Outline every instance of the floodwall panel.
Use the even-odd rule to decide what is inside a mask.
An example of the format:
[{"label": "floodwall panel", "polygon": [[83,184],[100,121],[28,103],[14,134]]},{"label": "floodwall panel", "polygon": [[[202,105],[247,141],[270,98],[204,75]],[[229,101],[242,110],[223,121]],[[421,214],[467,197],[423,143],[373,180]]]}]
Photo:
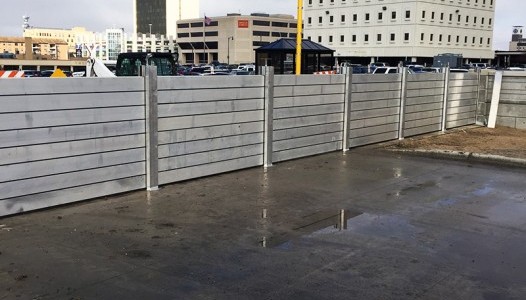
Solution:
[{"label": "floodwall panel", "polygon": [[471,73],[459,74],[461,73],[451,74],[447,107],[446,126],[447,129],[463,126],[472,125],[476,123],[477,115],[477,108],[479,85],[477,73]]},{"label": "floodwall panel", "polygon": [[313,75],[291,76],[275,76],[273,124],[273,161],[278,162],[332,151],[341,150],[343,143],[343,126],[345,83],[345,75]]},{"label": "floodwall panel", "polygon": [[439,131],[441,129],[443,105],[444,81],[444,74],[413,74],[407,76],[407,89],[405,106],[404,127],[404,137],[408,137],[418,135]]},{"label": "floodwall panel", "polygon": [[260,76],[193,77],[162,77],[158,78],[159,124],[159,183],[164,184],[246,168],[263,165],[264,98],[264,77]]},{"label": "floodwall panel", "polygon": [[397,74],[379,75],[367,75],[357,74],[352,76],[352,91],[350,109],[350,139],[349,146],[355,147],[397,139],[400,118],[401,88],[401,75]]},{"label": "floodwall panel", "polygon": [[144,84],[142,78],[72,78],[58,79],[42,78],[28,79],[0,80],[0,216],[6,215],[63,204],[139,189],[145,187],[145,128]]}]

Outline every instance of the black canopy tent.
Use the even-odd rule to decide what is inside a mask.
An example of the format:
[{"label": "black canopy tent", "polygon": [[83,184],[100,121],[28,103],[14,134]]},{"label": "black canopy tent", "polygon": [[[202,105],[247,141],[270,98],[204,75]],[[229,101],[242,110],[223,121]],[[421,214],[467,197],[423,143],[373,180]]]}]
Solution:
[{"label": "black canopy tent", "polygon": [[[261,66],[273,66],[275,70],[275,74],[294,74],[295,66],[296,40],[291,38],[283,38],[257,49],[256,50],[256,71]],[[318,71],[332,70],[334,63],[334,50],[305,39],[302,42],[302,74],[311,74]]]}]

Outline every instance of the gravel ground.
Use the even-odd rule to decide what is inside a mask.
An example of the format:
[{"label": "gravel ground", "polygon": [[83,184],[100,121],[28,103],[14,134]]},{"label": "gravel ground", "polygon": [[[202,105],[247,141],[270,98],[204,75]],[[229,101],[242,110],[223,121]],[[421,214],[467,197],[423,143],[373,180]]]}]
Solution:
[{"label": "gravel ground", "polygon": [[517,129],[506,127],[498,127],[494,129],[473,126],[451,130],[443,134],[438,134],[428,135],[410,138],[388,145],[387,149],[420,150],[440,150],[464,152],[502,156],[511,158],[526,159],[526,130]]}]

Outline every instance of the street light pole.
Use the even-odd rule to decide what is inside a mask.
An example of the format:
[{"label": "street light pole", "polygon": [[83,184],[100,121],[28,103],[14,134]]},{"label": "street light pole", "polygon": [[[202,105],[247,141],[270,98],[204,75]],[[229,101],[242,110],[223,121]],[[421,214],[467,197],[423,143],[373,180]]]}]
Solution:
[{"label": "street light pole", "polygon": [[151,38],[152,30],[152,24],[148,24],[149,26],[149,34]]},{"label": "street light pole", "polygon": [[228,43],[227,52],[227,64],[230,65],[230,40],[232,40],[233,42],[234,38],[233,36],[229,37],[228,38],[227,45]]}]

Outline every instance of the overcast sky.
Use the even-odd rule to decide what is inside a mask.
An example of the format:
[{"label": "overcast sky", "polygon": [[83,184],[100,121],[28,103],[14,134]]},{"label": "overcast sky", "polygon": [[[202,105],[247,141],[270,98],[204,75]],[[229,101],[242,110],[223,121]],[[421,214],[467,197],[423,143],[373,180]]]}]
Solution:
[{"label": "overcast sky", "polygon": [[[114,27],[124,28],[129,32],[133,31],[132,0],[38,0],[11,0],[3,6],[3,13],[0,19],[0,36],[22,36],[22,16],[27,15],[31,17],[30,24],[35,27],[66,28],[77,26],[85,27],[91,31],[101,32],[107,28]],[[201,14],[205,13],[210,17],[222,15],[231,12],[237,12],[248,14],[253,12],[286,13],[296,15],[296,0],[201,0]],[[494,50],[507,50],[513,25],[526,25],[526,0],[496,0],[496,11],[494,41]]]}]

